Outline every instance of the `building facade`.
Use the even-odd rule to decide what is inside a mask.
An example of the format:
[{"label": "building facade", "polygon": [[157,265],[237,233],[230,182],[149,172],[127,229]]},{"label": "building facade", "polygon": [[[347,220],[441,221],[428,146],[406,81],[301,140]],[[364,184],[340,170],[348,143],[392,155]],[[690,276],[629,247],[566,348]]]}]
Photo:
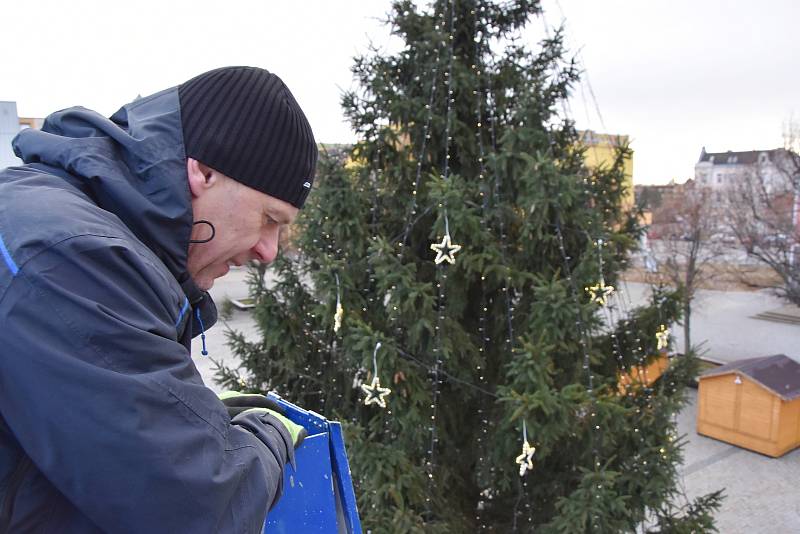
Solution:
[{"label": "building facade", "polygon": [[12,149],[11,142],[16,135],[23,129],[30,128],[40,129],[45,120],[38,118],[18,117],[16,102],[4,101],[0,101],[0,169],[20,164],[21,162],[14,154]]},{"label": "building facade", "polygon": [[706,152],[704,146],[695,167],[695,182],[698,187],[708,188],[713,192],[712,200],[716,202],[725,202],[730,191],[748,181],[756,178],[763,183],[768,192],[787,186],[790,178],[787,174],[787,162],[790,155],[785,149],[757,150],[737,152],[730,151],[717,153]]},{"label": "building facade", "polygon": [[[619,135],[599,133],[589,130],[578,131],[582,143],[586,148],[584,155],[584,161],[589,168],[596,168],[602,166],[609,167],[613,164],[616,157],[618,148],[628,146],[630,141],[628,135]],[[624,158],[623,164],[625,191],[623,199],[623,207],[629,209],[633,207],[634,203],[633,170],[633,150]]]},{"label": "building facade", "polygon": [[17,114],[16,102],[10,102],[0,101],[0,169],[19,164],[20,160],[14,155],[11,145],[12,140],[20,130],[19,118]]},{"label": "building facade", "polygon": [[785,253],[789,265],[796,264],[800,259],[800,155],[784,148],[738,152],[710,153],[703,148],[699,160],[695,166],[696,186],[710,190],[711,209],[726,217],[730,228],[750,249],[754,247]]}]

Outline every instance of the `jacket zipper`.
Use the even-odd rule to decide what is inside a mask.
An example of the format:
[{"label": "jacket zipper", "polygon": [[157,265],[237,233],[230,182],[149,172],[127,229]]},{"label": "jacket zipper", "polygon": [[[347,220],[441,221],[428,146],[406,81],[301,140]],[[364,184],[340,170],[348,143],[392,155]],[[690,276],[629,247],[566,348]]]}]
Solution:
[{"label": "jacket zipper", "polygon": [[10,476],[8,485],[0,514],[0,534],[4,534],[9,531],[16,495],[23,481],[25,476],[32,465],[31,458],[23,453],[23,457],[17,465],[15,469]]}]

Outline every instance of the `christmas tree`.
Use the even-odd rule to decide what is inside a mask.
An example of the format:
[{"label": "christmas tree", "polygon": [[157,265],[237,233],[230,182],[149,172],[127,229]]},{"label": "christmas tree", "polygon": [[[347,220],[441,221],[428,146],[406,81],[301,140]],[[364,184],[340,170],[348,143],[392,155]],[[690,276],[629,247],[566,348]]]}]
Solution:
[{"label": "christmas tree", "polygon": [[691,355],[673,359],[665,373],[653,381],[640,371],[668,345],[668,326],[679,319],[678,298],[656,289],[650,306],[636,309],[615,286],[641,231],[634,215],[621,209],[624,186],[623,162],[630,149],[620,146],[615,163],[595,170],[585,167],[580,137],[562,107],[579,78],[578,64],[567,59],[561,32],[546,35],[532,50],[522,44],[522,29],[542,14],[538,1],[495,2],[458,0],[436,2],[424,10],[407,1],[394,3],[388,23],[405,45],[394,55],[374,50],[355,61],[353,72],[359,88],[343,97],[344,110],[360,140],[344,153],[327,154],[320,163],[316,184],[293,237],[294,254],[281,255],[269,268],[252,270],[251,287],[261,339],[255,342],[231,332],[230,344],[243,363],[242,370],[220,368],[219,377],[226,386],[262,392],[273,390],[296,403],[344,423],[362,521],[371,532],[629,532],[700,532],[714,529],[711,514],[721,498],[715,493],[693,502],[685,501],[676,480],[682,450],[673,415],[684,403],[684,389],[697,367]]}]

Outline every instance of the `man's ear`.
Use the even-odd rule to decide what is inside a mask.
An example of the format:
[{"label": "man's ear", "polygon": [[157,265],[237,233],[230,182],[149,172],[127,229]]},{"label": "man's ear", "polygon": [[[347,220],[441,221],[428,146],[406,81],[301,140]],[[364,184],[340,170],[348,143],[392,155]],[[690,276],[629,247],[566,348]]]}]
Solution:
[{"label": "man's ear", "polygon": [[192,158],[187,158],[187,171],[189,186],[193,198],[197,198],[201,196],[218,182],[218,178],[217,174],[213,169],[198,161]]}]

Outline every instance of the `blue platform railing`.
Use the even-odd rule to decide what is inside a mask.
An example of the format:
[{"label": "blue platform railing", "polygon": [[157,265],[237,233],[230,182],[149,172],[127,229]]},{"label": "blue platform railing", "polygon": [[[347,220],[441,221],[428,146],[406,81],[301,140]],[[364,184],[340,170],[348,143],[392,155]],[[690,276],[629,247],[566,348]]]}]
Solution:
[{"label": "blue platform railing", "polygon": [[265,533],[290,534],[308,533],[361,534],[361,528],[349,465],[346,453],[341,426],[338,422],[329,421],[315,412],[305,410],[283,399],[274,393],[267,395],[284,409],[284,416],[307,429],[308,435],[296,452],[296,470],[289,465],[285,469],[283,494],[273,509],[268,512],[264,528]]}]

